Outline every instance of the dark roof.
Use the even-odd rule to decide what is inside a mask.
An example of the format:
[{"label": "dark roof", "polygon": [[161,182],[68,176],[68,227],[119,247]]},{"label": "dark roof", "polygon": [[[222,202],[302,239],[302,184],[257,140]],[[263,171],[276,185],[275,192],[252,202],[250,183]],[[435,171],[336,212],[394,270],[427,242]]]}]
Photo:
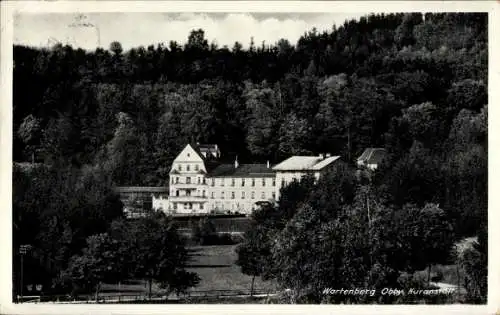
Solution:
[{"label": "dark roof", "polygon": [[195,144],[191,143],[190,145],[201,158],[205,161],[212,160],[216,158],[212,156],[210,154],[204,155],[203,152],[208,153],[220,153],[217,144]]},{"label": "dark roof", "polygon": [[215,169],[219,166],[221,165],[221,163],[215,160],[208,160],[206,158],[204,163],[208,174],[209,174]]},{"label": "dark roof", "polygon": [[367,148],[358,159],[358,161],[368,164],[380,164],[386,156],[386,150],[382,148]]},{"label": "dark roof", "polygon": [[267,176],[271,177],[274,176],[274,171],[270,168],[267,167],[267,164],[242,164],[235,168],[234,164],[221,164],[209,172],[208,176],[211,177],[253,177],[251,176],[260,177]]},{"label": "dark roof", "polygon": [[209,150],[215,150],[217,149],[217,145],[215,144],[199,144],[197,145],[200,149]]}]

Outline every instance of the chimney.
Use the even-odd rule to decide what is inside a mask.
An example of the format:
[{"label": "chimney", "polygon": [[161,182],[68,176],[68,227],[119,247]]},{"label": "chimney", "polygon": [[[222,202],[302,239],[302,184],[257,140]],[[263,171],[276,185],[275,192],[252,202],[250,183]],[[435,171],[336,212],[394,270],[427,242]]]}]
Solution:
[{"label": "chimney", "polygon": [[270,168],[270,163],[268,159],[267,162],[267,168]]},{"label": "chimney", "polygon": [[235,168],[238,168],[239,164],[238,162],[238,158],[237,155],[234,163]]}]

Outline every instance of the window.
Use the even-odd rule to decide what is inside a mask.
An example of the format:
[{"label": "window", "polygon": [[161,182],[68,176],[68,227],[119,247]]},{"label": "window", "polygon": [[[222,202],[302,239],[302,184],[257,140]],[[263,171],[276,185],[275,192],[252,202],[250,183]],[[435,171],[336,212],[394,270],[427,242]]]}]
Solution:
[{"label": "window", "polygon": [[193,209],[193,204],[192,203],[188,203],[188,205],[189,209]]},{"label": "window", "polygon": [[190,165],[188,164],[186,167],[186,171],[188,171],[189,173],[190,169]]},{"label": "window", "polygon": [[242,184],[241,184],[243,188],[245,185],[245,180],[246,179],[242,178]]},{"label": "window", "polygon": [[255,186],[255,179],[252,179],[252,186]]},{"label": "window", "polygon": [[186,196],[191,196],[191,191],[190,190],[186,190]]},{"label": "window", "polygon": [[283,178],[281,182],[281,187],[284,187],[285,185],[285,181]]},{"label": "window", "polygon": [[179,193],[178,189],[175,193],[175,194],[178,198],[179,195]]},{"label": "window", "polygon": [[224,186],[224,178],[221,178],[221,186]]},{"label": "window", "polygon": [[212,178],[211,182],[211,186],[215,186],[215,179]]},{"label": "window", "polygon": [[201,205],[199,206],[202,211],[203,209],[203,204],[199,204]]},{"label": "window", "polygon": [[231,186],[233,186],[234,188],[235,184],[235,180],[233,177],[231,180]]},{"label": "window", "polygon": [[181,171],[182,171],[182,166],[180,163],[178,166],[178,170]]},{"label": "window", "polygon": [[202,193],[202,197],[205,197],[205,190],[203,190]]},{"label": "window", "polygon": [[245,199],[245,191],[242,191],[241,198],[244,199]]},{"label": "window", "polygon": [[199,171],[199,166],[197,163],[195,166],[195,171]]},{"label": "window", "polygon": [[201,183],[201,179],[199,176],[197,179],[197,183],[200,184]]},{"label": "window", "polygon": [[202,180],[203,185],[207,184],[206,183],[206,179],[204,177]]},{"label": "window", "polygon": [[191,178],[189,177],[186,178],[186,183],[189,184],[191,183]]},{"label": "window", "polygon": [[176,177],[175,179],[175,183],[178,184],[179,182],[179,177]]},{"label": "window", "polygon": [[275,201],[276,197],[276,193],[274,192],[272,192],[272,199],[274,199]]},{"label": "window", "polygon": [[276,186],[276,180],[274,177],[272,180],[272,186]]},{"label": "window", "polygon": [[211,194],[211,198],[214,199],[215,197],[215,192],[212,192]]},{"label": "window", "polygon": [[265,192],[262,192],[261,195],[261,199],[265,199]]},{"label": "window", "polygon": [[224,199],[224,192],[221,192],[221,199]]},{"label": "window", "polygon": [[266,182],[264,177],[262,180],[262,186],[265,186],[265,182]]},{"label": "window", "polygon": [[177,203],[173,203],[173,209],[176,210],[177,210]]},{"label": "window", "polygon": [[188,209],[188,204],[186,203],[184,203],[184,209]]},{"label": "window", "polygon": [[251,194],[251,199],[255,199],[255,192],[252,191]]},{"label": "window", "polygon": [[232,192],[231,195],[231,199],[235,199],[235,192]]}]

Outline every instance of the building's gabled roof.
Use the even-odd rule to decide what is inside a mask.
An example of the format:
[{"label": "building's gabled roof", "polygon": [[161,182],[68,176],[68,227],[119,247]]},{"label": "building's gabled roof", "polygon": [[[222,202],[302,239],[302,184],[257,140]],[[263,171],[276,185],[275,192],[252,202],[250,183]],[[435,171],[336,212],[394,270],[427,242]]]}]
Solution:
[{"label": "building's gabled roof", "polygon": [[357,159],[358,163],[373,164],[380,164],[386,156],[387,152],[384,148],[369,148],[365,149],[361,156]]},{"label": "building's gabled roof", "polygon": [[280,163],[273,168],[276,171],[309,171],[320,170],[329,165],[340,158],[339,156],[331,156],[324,158],[320,156],[293,156]]},{"label": "building's gabled roof", "polygon": [[209,172],[208,175],[210,177],[273,177],[275,174],[272,168],[268,168],[266,164],[241,164],[237,167],[233,164],[220,164]]},{"label": "building's gabled roof", "polygon": [[315,170],[320,170],[329,165],[340,158],[340,156],[332,156],[328,157],[314,165],[313,165],[312,169]]},{"label": "building's gabled roof", "polygon": [[196,153],[202,160],[205,160],[205,158],[200,149],[200,146],[197,144],[189,143],[191,144],[188,144]]},{"label": "building's gabled roof", "polygon": [[293,156],[289,158],[273,167],[274,170],[279,171],[294,171],[309,170],[316,164],[321,161],[321,157],[315,156]]}]

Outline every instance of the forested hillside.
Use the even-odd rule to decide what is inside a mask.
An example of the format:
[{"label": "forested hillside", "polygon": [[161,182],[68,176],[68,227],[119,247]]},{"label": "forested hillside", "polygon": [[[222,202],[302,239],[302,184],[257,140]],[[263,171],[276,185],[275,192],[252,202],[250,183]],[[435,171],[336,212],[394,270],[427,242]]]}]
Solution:
[{"label": "forested hillside", "polygon": [[[114,185],[167,185],[170,162],[187,142],[218,143],[225,159],[232,160],[236,154],[242,162],[270,160],[274,163],[293,154],[333,153],[352,163],[366,147],[386,147],[391,158],[374,179],[378,195],[386,202],[397,207],[410,203],[422,206],[429,202],[439,205],[451,219],[457,236],[476,235],[480,226],[486,223],[487,199],[487,95],[488,43],[487,14],[382,14],[368,16],[332,27],[332,31],[321,33],[311,29],[294,44],[284,39],[272,45],[252,42],[247,50],[238,42],[232,47],[218,47],[205,39],[203,30],[192,30],[185,46],[174,42],[124,51],[118,41],[90,52],[59,44],[49,49],[14,46],[14,162],[44,163],[44,167],[14,169],[15,243],[40,243],[45,232],[59,242],[72,243],[73,250],[59,254],[66,257],[83,247],[85,237],[106,230],[90,221],[85,228],[77,227],[85,213],[94,213],[93,219],[116,217],[117,200],[108,189]],[[48,257],[58,257],[56,245],[43,249]],[[77,230],[79,237],[60,238]],[[66,202],[74,194],[79,201]]]}]

